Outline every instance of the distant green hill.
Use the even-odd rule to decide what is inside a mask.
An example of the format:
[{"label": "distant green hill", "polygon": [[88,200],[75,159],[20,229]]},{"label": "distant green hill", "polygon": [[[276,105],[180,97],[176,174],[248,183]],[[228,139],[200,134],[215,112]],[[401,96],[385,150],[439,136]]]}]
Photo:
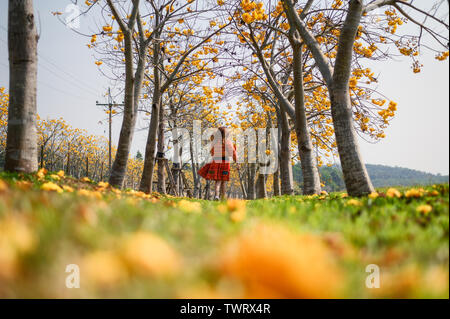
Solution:
[{"label": "distant green hill", "polygon": [[[404,186],[425,185],[436,184],[449,182],[449,176],[445,176],[438,174],[436,175],[406,168],[367,164],[366,166],[374,187]],[[338,191],[346,189],[342,176],[341,166],[333,166],[331,167],[324,167],[320,169],[321,178],[325,183],[326,190],[331,191]],[[302,184],[302,174],[300,164],[298,163],[293,167],[294,179],[298,184],[300,188]]]}]

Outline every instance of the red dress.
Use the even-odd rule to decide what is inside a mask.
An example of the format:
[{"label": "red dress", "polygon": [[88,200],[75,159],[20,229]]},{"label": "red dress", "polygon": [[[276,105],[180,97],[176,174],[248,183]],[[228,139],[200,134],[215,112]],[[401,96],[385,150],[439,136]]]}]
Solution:
[{"label": "red dress", "polygon": [[230,155],[232,155],[234,161],[236,161],[236,147],[228,140],[222,144],[222,151],[217,152],[222,154],[215,154],[215,150],[217,147],[220,151],[220,145],[216,145],[212,147],[211,154],[213,158],[213,161],[205,165],[199,170],[198,174],[202,177],[208,180],[221,181],[230,181]]}]

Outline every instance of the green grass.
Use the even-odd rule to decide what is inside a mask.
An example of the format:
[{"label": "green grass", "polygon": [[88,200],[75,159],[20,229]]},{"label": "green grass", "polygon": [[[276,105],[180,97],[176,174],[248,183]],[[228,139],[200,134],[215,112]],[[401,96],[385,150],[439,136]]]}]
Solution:
[{"label": "green grass", "polygon": [[[332,297],[371,298],[375,297],[424,298],[434,297],[448,298],[449,242],[449,185],[424,186],[425,193],[417,199],[404,197],[405,189],[399,189],[403,194],[402,198],[385,197],[385,189],[379,191],[381,196],[375,199],[361,198],[358,206],[348,205],[350,198],[341,198],[341,193],[322,197],[287,196],[247,202],[243,221],[232,221],[233,203],[197,201],[202,206],[200,211],[175,198],[142,199],[135,195],[123,193],[119,197],[109,190],[99,190],[101,198],[69,193],[48,192],[40,189],[42,183],[52,181],[49,173],[42,181],[35,177],[1,173],[0,178],[7,182],[0,194],[0,251],[14,251],[10,254],[0,252],[0,298],[55,298],[84,297],[161,298],[230,296],[235,297],[248,296],[246,277],[237,270],[225,273],[220,264],[227,244],[258,224],[279,225],[296,235],[313,234],[324,245],[340,273],[339,277],[343,288]],[[91,274],[87,276],[83,268],[85,258],[94,252],[105,251],[122,256],[124,242],[138,232],[157,235],[171,248],[181,261],[180,268],[169,275],[141,272],[128,260],[125,264],[126,274],[118,279],[99,283],[91,275],[116,268],[101,258],[97,263],[99,269],[90,270]],[[66,289],[65,284],[65,267],[69,264],[80,264],[81,289]],[[368,264],[378,264],[381,270],[381,289],[368,289],[364,286],[367,274],[364,270]],[[95,192],[97,186],[92,183],[83,183],[70,178],[65,178],[60,181],[52,180],[55,184],[72,186],[76,189],[85,188]],[[291,276],[322,276],[311,258],[310,268],[299,265],[298,272]],[[308,288],[304,295],[297,295],[285,287],[267,285],[284,297],[308,297]],[[255,262],[262,272],[270,274],[275,271],[271,262],[267,264]],[[21,179],[32,181],[31,189],[21,189],[15,185]],[[420,205],[432,205],[432,211],[428,213],[417,212]],[[297,265],[289,265],[290,260],[275,260],[284,266],[296,269]],[[301,254],[303,247],[293,247],[288,254]],[[283,277],[287,274],[278,272],[277,276]],[[291,243],[279,242],[282,247]],[[257,247],[264,253],[266,247]],[[309,256],[300,256],[308,261]]]}]

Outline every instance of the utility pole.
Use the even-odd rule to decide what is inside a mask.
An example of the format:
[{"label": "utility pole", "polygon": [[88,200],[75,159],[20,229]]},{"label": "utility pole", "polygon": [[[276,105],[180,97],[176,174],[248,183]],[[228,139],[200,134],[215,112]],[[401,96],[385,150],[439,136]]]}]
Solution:
[{"label": "utility pole", "polygon": [[109,170],[111,173],[112,163],[112,115],[113,107],[122,106],[124,106],[124,104],[117,104],[114,100],[113,102],[111,94],[111,90],[109,87],[108,92],[108,103],[106,104],[102,104],[97,101],[96,104],[98,106],[106,107],[108,108],[109,122]]}]

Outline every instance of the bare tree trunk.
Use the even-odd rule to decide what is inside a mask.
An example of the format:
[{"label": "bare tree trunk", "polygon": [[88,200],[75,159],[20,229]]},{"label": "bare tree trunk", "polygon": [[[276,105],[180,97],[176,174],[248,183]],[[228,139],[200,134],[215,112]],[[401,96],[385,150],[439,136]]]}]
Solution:
[{"label": "bare tree trunk", "polygon": [[[70,152],[68,152],[67,155],[66,170],[66,174],[69,175],[70,175]],[[69,148],[70,150],[70,146],[69,144]]]},{"label": "bare tree trunk", "polygon": [[152,103],[152,109],[150,125],[147,140],[144,164],[144,168],[141,180],[140,190],[148,194],[152,192],[153,180],[153,174],[155,162],[156,140],[159,125],[159,121],[161,106],[160,104],[161,100],[161,84],[160,73],[158,69],[160,54],[160,47],[159,43],[154,43],[153,50],[154,55],[153,57],[154,79],[154,89]]},{"label": "bare tree trunk", "polygon": [[152,108],[152,115],[150,125],[149,132],[147,140],[145,157],[144,164],[144,168],[141,180],[140,186],[140,190],[147,193],[152,193],[153,178],[153,174],[155,163],[156,140],[158,124],[159,113],[160,107],[158,104],[159,103],[153,103]]},{"label": "bare tree trunk", "polygon": [[247,183],[247,198],[248,200],[252,200],[256,199],[256,180],[255,182],[256,176],[256,163],[248,163],[248,172],[247,178],[248,176]]},{"label": "bare tree trunk", "polygon": [[291,160],[291,153],[290,149],[291,139],[290,133],[291,133],[286,112],[282,110],[279,112],[281,119],[280,119],[282,131],[281,139],[280,156],[280,163],[281,191],[282,195],[292,195],[294,191],[293,190],[293,178]]},{"label": "bare tree trunk", "polygon": [[44,145],[42,145],[40,149],[40,168],[43,168],[44,166]]},{"label": "bare tree trunk", "polygon": [[[164,113],[164,108],[160,106],[159,122],[158,139],[158,162],[157,177],[158,175],[157,191],[161,194],[166,194],[166,189],[165,172],[164,161],[165,139]],[[175,182],[176,184],[178,180],[174,175]]]},{"label": "bare tree trunk", "polygon": [[298,31],[311,52],[324,79],[330,93],[331,109],[338,149],[345,182],[348,193],[352,196],[361,196],[373,192],[374,189],[362,158],[360,152],[352,117],[352,107],[349,92],[349,83],[354,42],[358,27],[362,17],[363,5],[361,0],[350,0],[348,12],[340,35],[334,70],[332,68],[329,61],[324,55],[320,48],[319,44],[298,13],[295,9],[293,0],[282,0],[285,5],[284,7],[291,23]]},{"label": "bare tree trunk", "polygon": [[295,110],[295,127],[297,138],[303,178],[303,194],[306,195],[318,194],[321,192],[320,177],[313,151],[313,147],[309,131],[304,100],[303,64],[302,57],[302,48],[299,37],[297,35],[295,38],[291,37],[291,45],[293,48],[293,62],[294,84]]},{"label": "bare tree trunk", "polygon": [[206,183],[204,191],[205,192],[204,195],[204,200],[210,200],[211,196],[211,183],[213,183],[209,180],[207,180]]},{"label": "bare tree trunk", "polygon": [[10,97],[8,111],[8,122],[7,141],[5,159],[5,171],[29,173],[36,171],[38,167],[37,133],[36,122],[36,91],[37,69],[37,47],[38,37],[34,21],[33,0],[20,0],[22,1],[9,0],[8,11],[8,37],[10,84],[9,89]]},{"label": "bare tree trunk", "polygon": [[267,193],[266,186],[267,175],[263,174],[259,174],[257,180],[257,184],[256,188],[257,192],[256,198],[259,199],[265,198],[267,197]]},{"label": "bare tree trunk", "polygon": [[360,196],[371,193],[374,189],[361,156],[352,117],[352,106],[349,91],[349,83],[354,41],[361,18],[362,14],[362,2],[355,0],[350,1],[349,10],[344,25],[341,32],[332,83],[330,90],[331,109],[332,113],[337,144],[345,182],[348,193],[352,196]]},{"label": "bare tree trunk", "polygon": [[281,194],[280,186],[279,175],[279,166],[275,172],[274,171],[273,178],[273,192],[274,192],[273,196],[280,196]]},{"label": "bare tree trunk", "polygon": [[190,148],[190,153],[192,168],[194,187],[193,197],[196,198],[200,198],[201,196],[201,185],[200,178],[198,175],[198,167],[194,160],[193,143],[192,138],[190,138],[189,141],[190,145],[189,150]]},{"label": "bare tree trunk", "polygon": [[125,51],[125,102],[123,120],[116,154],[110,175],[109,182],[113,187],[122,188],[124,181],[132,142],[137,118],[138,104],[143,82],[145,67],[147,60],[147,49],[148,45],[140,35],[138,53],[138,62],[135,72],[133,66],[134,62],[133,36],[136,19],[138,14],[139,0],[133,1],[133,9],[127,25],[123,21],[111,0],[107,0],[108,5],[120,26],[124,36]]},{"label": "bare tree trunk", "polygon": [[85,168],[86,171],[85,176],[88,177],[89,177],[89,160],[87,156],[86,155]]}]

